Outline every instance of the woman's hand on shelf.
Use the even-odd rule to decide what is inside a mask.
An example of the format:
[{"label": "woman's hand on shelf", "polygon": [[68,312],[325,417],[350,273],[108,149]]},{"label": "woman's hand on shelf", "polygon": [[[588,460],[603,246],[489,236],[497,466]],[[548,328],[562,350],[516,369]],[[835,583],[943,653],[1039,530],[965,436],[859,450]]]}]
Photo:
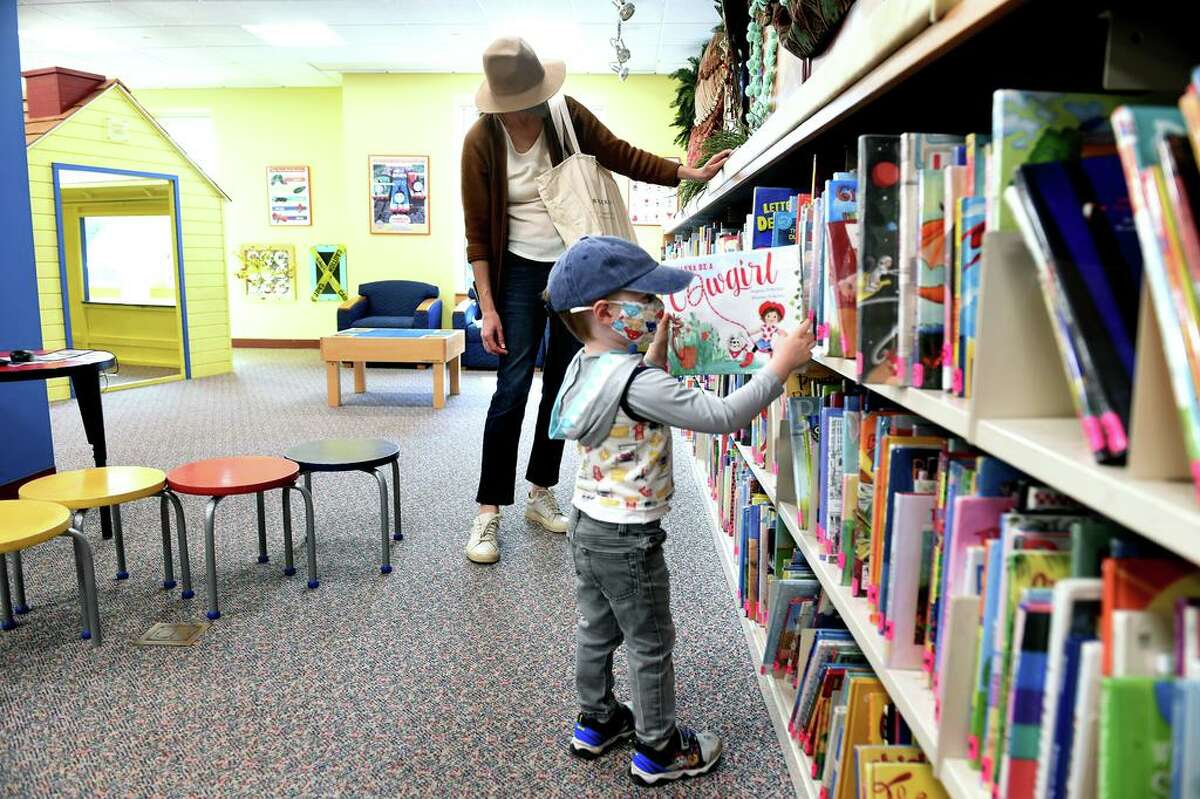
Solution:
[{"label": "woman's hand on shelf", "polygon": [[727,149],[714,154],[702,167],[690,167],[683,165],[679,166],[678,177],[682,180],[688,180],[705,183],[712,179],[720,170],[732,153],[733,149]]},{"label": "woman's hand on shelf", "polygon": [[488,353],[499,356],[508,354],[506,347],[502,325],[498,313],[494,310],[483,313],[481,321],[482,328],[481,339],[484,348]]}]

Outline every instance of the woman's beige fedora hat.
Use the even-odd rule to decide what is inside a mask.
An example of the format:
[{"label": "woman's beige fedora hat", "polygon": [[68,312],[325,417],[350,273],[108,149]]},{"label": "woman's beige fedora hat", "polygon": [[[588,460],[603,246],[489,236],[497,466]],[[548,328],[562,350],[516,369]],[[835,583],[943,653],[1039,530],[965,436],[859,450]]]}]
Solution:
[{"label": "woman's beige fedora hat", "polygon": [[504,113],[524,110],[538,105],[550,99],[562,86],[566,73],[565,64],[560,61],[541,61],[527,42],[517,37],[504,37],[494,41],[483,53],[484,80],[476,94],[476,106],[483,113]]}]

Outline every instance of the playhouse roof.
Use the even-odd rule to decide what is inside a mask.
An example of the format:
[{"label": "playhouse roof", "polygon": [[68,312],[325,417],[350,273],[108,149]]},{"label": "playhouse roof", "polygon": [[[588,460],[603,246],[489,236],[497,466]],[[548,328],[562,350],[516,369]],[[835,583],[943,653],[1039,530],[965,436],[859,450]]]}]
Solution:
[{"label": "playhouse roof", "polygon": [[169,134],[148,110],[141,105],[125,85],[118,79],[110,78],[96,85],[95,89],[58,114],[50,116],[30,117],[28,109],[28,99],[23,99],[26,145],[28,149],[80,110],[101,96],[112,90],[120,92],[143,117],[163,136],[196,171],[211,188],[227,200],[231,199],[221,188],[187,153]]}]

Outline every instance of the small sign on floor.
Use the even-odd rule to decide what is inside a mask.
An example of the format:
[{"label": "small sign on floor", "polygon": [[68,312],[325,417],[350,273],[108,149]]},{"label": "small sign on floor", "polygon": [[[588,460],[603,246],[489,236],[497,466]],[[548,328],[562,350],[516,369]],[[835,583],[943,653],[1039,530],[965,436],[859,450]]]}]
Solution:
[{"label": "small sign on floor", "polygon": [[194,645],[200,637],[211,625],[207,622],[181,623],[161,623],[156,623],[135,641],[135,645],[146,646],[184,647]]}]

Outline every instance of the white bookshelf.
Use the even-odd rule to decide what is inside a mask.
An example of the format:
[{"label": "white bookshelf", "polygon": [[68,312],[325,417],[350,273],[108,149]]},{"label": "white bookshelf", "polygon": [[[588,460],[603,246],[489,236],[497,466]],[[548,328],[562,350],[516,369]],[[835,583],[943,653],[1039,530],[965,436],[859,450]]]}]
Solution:
[{"label": "white bookshelf", "polygon": [[[922,670],[887,667],[884,640],[870,620],[870,610],[865,599],[852,596],[848,588],[842,586],[835,567],[822,559],[815,536],[799,526],[797,506],[779,498],[775,476],[753,462],[747,447],[736,443],[734,449],[743,458],[777,510],[794,541],[812,567],[827,594],[911,730],[915,739],[937,771],[952,799],[986,799],[986,791],[981,787],[979,774],[962,757],[941,757],[934,697]],[[812,765],[786,731],[795,695],[788,683],[760,674],[759,681],[799,795],[818,799],[819,788],[808,775]],[[721,529],[707,483],[707,476],[699,460],[693,459],[693,473],[706,506],[715,544],[721,556],[726,577],[736,605],[737,577],[732,538]],[[743,617],[742,625],[756,670],[762,663],[766,635],[759,625]]]}]

